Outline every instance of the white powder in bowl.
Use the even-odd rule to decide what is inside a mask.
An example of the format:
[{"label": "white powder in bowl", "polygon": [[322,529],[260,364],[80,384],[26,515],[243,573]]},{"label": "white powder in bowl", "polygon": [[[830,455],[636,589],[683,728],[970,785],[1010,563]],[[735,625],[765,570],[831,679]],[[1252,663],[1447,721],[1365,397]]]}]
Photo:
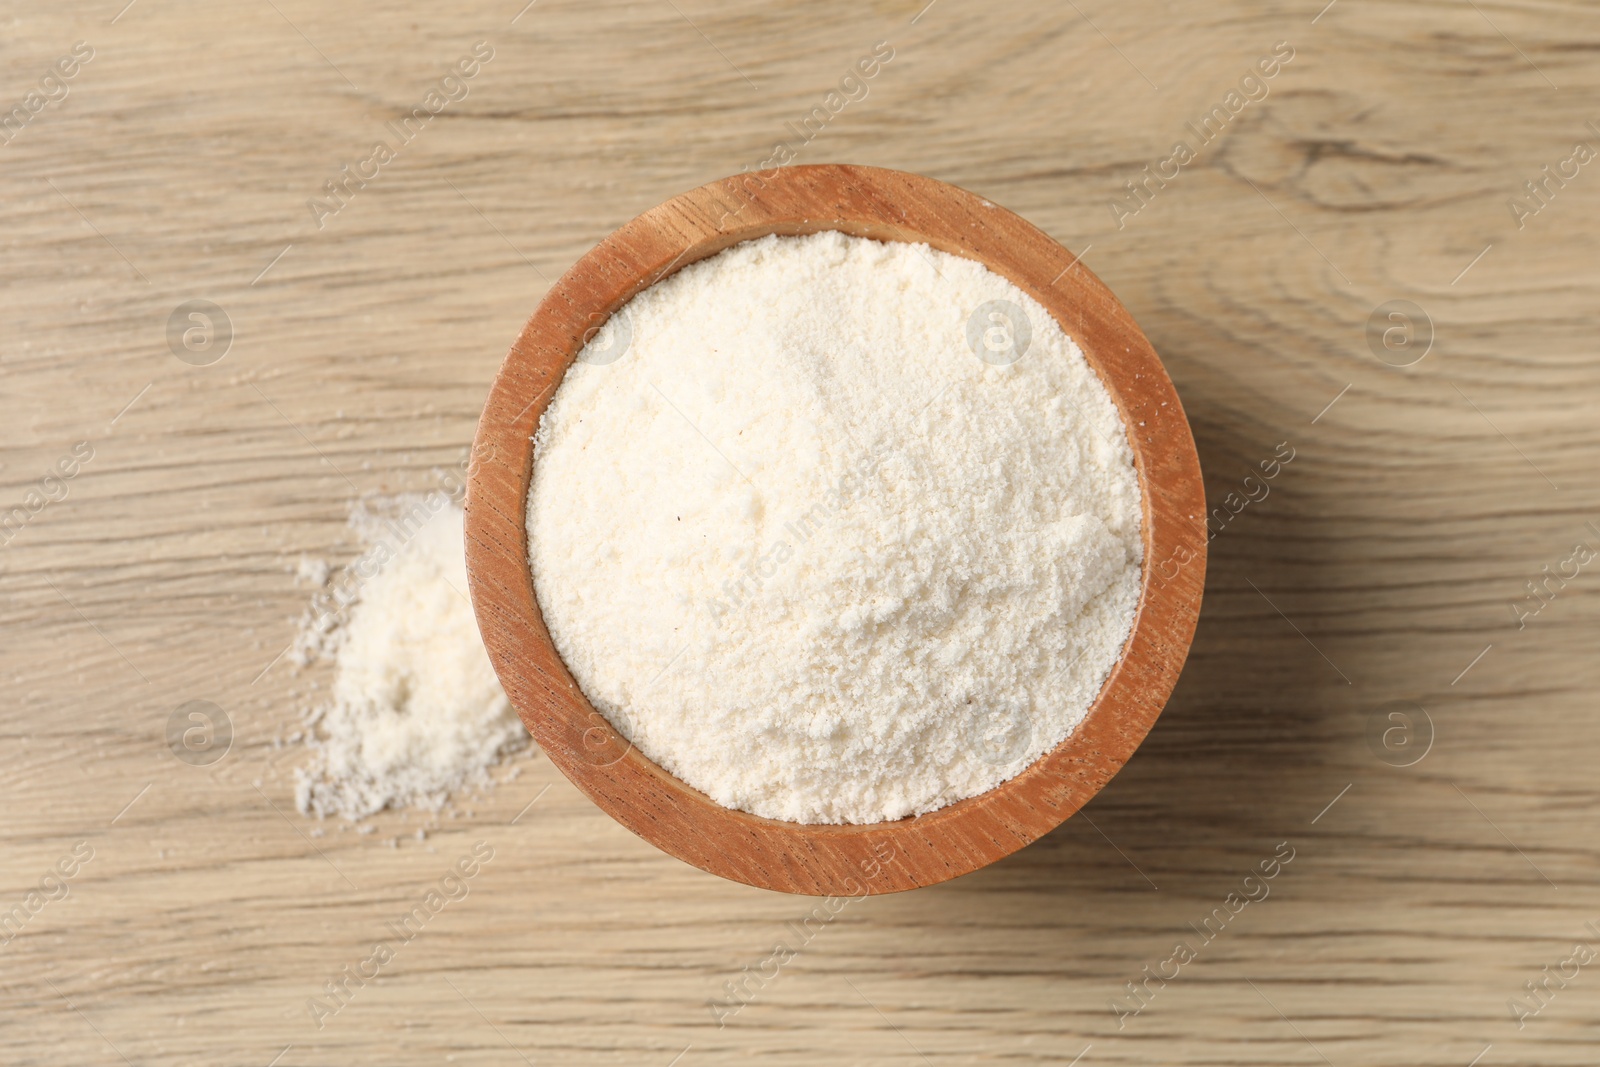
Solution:
[{"label": "white powder in bowl", "polygon": [[487,781],[486,770],[528,742],[526,731],[511,709],[484,650],[467,594],[462,510],[439,491],[424,497],[413,496],[365,502],[351,520],[367,548],[342,577],[338,600],[357,597],[348,609],[309,615],[301,633],[314,652],[331,652],[337,663],[330,702],[311,713],[307,741],[314,751],[311,767],[297,772],[297,805],[302,812],[358,819],[388,807],[411,805],[437,810],[449,794]]},{"label": "white powder in bowl", "polygon": [[527,520],[535,592],[556,648],[588,699],[649,758],[724,806],[798,823],[871,823],[930,811],[996,787],[1064,739],[1087,712],[1129,636],[1140,588],[1140,490],[1124,428],[1110,397],[1076,346],[1038,302],[980,264],[921,246],[824,233],[752,240],[688,267],[635,297],[571,366],[539,424]]}]

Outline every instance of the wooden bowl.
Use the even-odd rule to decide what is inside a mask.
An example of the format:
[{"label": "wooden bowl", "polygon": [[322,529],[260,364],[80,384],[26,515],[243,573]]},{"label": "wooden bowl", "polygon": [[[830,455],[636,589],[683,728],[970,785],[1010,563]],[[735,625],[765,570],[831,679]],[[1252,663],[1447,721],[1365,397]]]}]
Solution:
[{"label": "wooden bowl", "polygon": [[[574,784],[624,826],[671,855],[725,878],[784,892],[838,896],[891,892],[934,884],[978,869],[1029,844],[1067,819],[1100,790],[1130,757],[1156,720],[1180,673],[1198,617],[1206,556],[1205,500],[1197,454],[1178,397],[1155,352],[1124,306],[1076,257],[1025,220],[971,193],[924,177],[866,166],[789,166],[723,179],[676,197],[625,224],[577,262],[549,291],[510,350],[488,397],[478,429],[466,496],[466,555],[472,597],[483,639],[506,692],[541,749]],[[687,264],[767,233],[798,235],[827,229],[879,240],[916,241],[982,263],[1038,300],[1078,344],[1113,398],[1128,429],[1143,494],[1144,585],[1130,640],[1097,699],[1072,735],[1017,776],[988,792],[918,817],[867,825],[802,825],[723,808],[634,750],[586,700],[554,648],[533,591],[526,531],[526,508],[532,474],[532,434],[567,366],[606,318],[640,291]]]}]

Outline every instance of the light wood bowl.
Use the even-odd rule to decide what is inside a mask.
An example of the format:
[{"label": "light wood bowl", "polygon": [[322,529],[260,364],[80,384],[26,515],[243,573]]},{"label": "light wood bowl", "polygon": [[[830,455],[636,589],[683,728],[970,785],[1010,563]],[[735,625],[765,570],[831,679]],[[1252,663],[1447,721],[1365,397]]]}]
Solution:
[{"label": "light wood bowl", "polygon": [[[1200,467],[1183,409],[1157,355],[1127,310],[1076,257],[1025,220],[971,193],[924,177],[869,167],[818,164],[742,174],[682,194],[628,222],[578,261],[550,290],[514,343],[491,389],[478,428],[466,499],[466,554],[473,604],[490,658],[513,705],[545,754],[574,784],[621,824],[671,855],[725,878],[784,892],[838,896],[891,892],[933,884],[976,870],[1033,842],[1076,812],[1125,764],[1151,728],[1180,674],[1199,614],[1206,554],[1205,502]],[[664,771],[618,735],[582,694],[553,646],[532,588],[525,511],[532,475],[532,433],[563,374],[594,330],[636,294],[684,265],[766,234],[804,235],[821,229],[881,240],[916,241],[984,264],[1038,300],[1079,345],[1120,409],[1137,463],[1143,498],[1143,591],[1129,643],[1094,704],[1072,735],[1017,776],[986,793],[922,816],[869,825],[799,825],[726,809]]]}]

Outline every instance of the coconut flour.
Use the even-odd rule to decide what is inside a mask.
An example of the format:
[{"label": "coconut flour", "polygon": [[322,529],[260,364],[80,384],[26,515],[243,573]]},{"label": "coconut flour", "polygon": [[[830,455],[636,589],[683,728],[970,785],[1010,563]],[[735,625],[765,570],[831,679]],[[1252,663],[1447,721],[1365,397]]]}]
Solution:
[{"label": "coconut flour", "polygon": [[[388,807],[416,806],[437,810],[449,795],[465,787],[486,784],[488,769],[528,742],[527,734],[505,697],[483,647],[467,594],[462,509],[438,491],[429,495],[369,500],[358,507],[351,521],[366,550],[342,575],[337,597],[303,621],[299,659],[330,655],[337,663],[330,701],[311,711],[307,740],[313,750],[311,765],[297,773],[297,804],[302,812],[358,819]],[[326,565],[301,568],[326,581]]]},{"label": "coconut flour", "polygon": [[1068,736],[1097,695],[1129,636],[1141,585],[1140,491],[1129,445],[1115,405],[1077,347],[1039,303],[982,265],[920,245],[883,243],[826,232],[804,237],[762,237],[690,266],[635,297],[589,344],[567,373],[539,425],[527,521],[535,592],[556,648],[591,703],[647,756],[721,805],[777,819],[809,823],[868,823],[923,813],[994,788]]}]

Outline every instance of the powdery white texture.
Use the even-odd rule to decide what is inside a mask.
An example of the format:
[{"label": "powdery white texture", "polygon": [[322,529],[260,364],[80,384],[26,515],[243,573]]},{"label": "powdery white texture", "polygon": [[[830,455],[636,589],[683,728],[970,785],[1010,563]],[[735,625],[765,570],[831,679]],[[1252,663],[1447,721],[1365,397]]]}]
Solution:
[{"label": "powdery white texture", "polygon": [[363,583],[346,623],[318,640],[337,659],[331,702],[310,716],[316,728],[308,739],[315,752],[311,767],[297,772],[297,805],[302,812],[358,819],[388,807],[411,805],[437,810],[451,792],[488,782],[486,771],[508,753],[527,744],[527,734],[505,697],[485,652],[467,596],[462,508],[448,502],[416,529],[403,524],[412,497],[361,507],[351,521],[371,549],[362,558],[379,567]]},{"label": "powdery white texture", "polygon": [[[1141,575],[1140,489],[1123,425],[1110,397],[1075,345],[1037,302],[980,264],[921,246],[824,233],[749,241],[684,269],[630,301],[631,347],[613,364],[571,366],[539,424],[528,520],[534,590],[558,652],[593,705],[650,759],[723,806],[800,823],[871,823],[927,812],[994,788],[1064,739],[1082,718],[1120,655],[1135,616]],[[983,363],[966,344],[967,317],[991,299],[1022,307],[1032,327],[1032,346],[1010,367]]]}]

